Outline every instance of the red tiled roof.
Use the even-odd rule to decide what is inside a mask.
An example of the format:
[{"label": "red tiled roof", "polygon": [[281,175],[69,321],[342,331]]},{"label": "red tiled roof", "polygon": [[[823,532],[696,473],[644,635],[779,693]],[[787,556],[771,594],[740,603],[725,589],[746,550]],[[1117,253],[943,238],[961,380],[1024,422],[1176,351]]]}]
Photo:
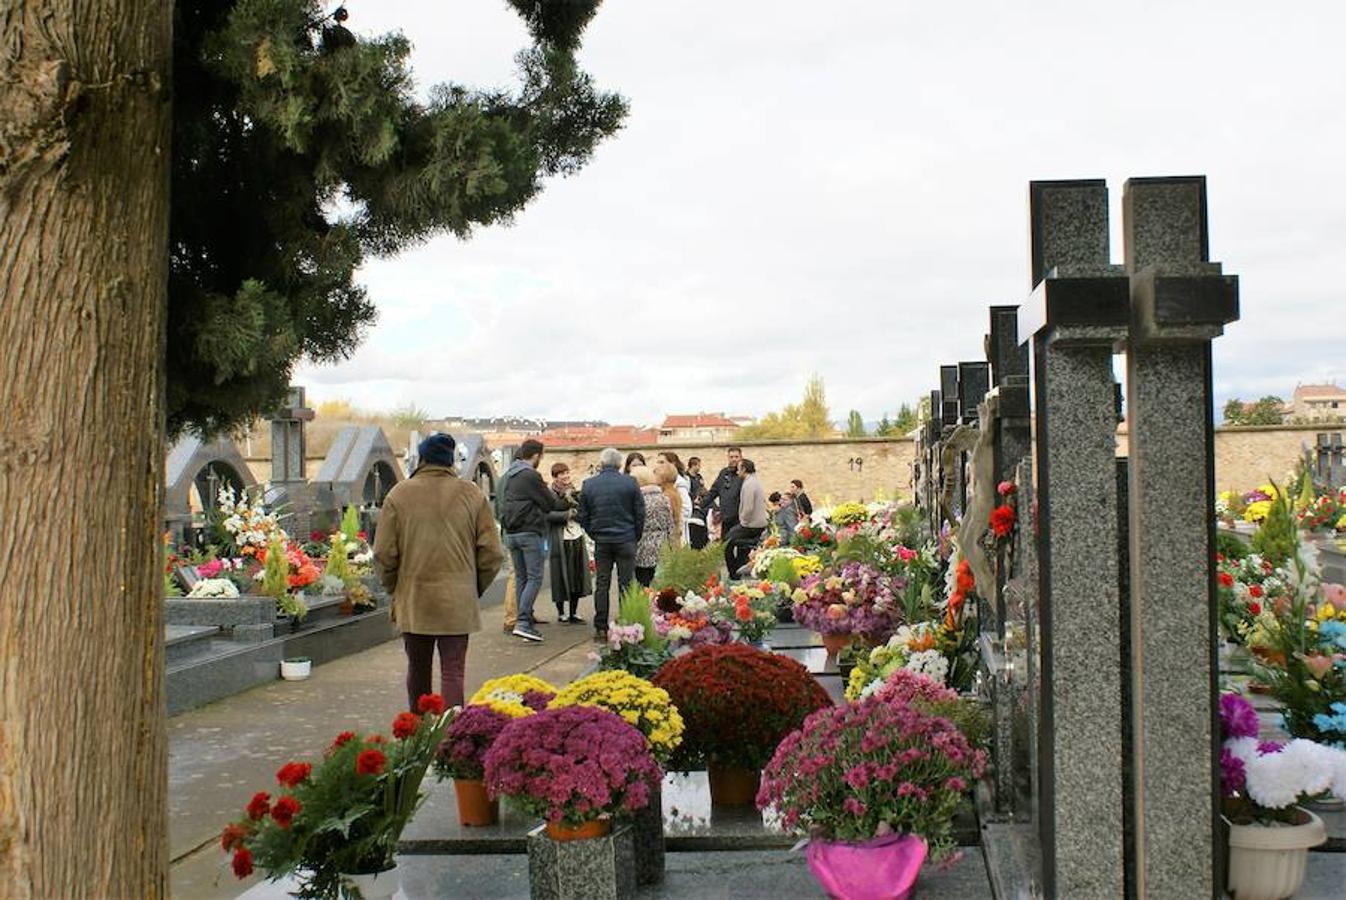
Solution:
[{"label": "red tiled roof", "polygon": [[670,415],[666,417],[661,427],[665,429],[680,428],[714,427],[725,428],[739,428],[739,423],[727,418],[721,413],[699,413],[686,415]]},{"label": "red tiled roof", "polygon": [[647,429],[629,425],[601,427],[573,427],[550,430],[540,437],[547,447],[605,446],[652,446],[658,443],[658,429]]},{"label": "red tiled roof", "polygon": [[1311,394],[1315,396],[1329,396],[1346,397],[1346,389],[1340,387],[1334,384],[1304,384],[1296,387],[1294,394],[1296,398]]}]

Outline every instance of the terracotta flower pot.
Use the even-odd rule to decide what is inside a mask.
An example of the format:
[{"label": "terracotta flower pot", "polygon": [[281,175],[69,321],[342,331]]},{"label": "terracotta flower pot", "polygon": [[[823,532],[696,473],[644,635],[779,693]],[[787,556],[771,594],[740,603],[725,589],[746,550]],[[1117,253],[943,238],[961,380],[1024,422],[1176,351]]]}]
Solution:
[{"label": "terracotta flower pot", "polygon": [[822,634],[822,640],[823,644],[826,649],[829,656],[836,657],[851,641],[851,636],[843,634]]},{"label": "terracotta flower pot", "polygon": [[545,832],[553,841],[564,842],[584,840],[605,837],[611,832],[611,819],[594,819],[577,826],[568,826],[561,823],[546,822]]},{"label": "terracotta flower pot", "polygon": [[1230,824],[1227,890],[1238,900],[1279,900],[1295,895],[1304,879],[1309,849],[1326,841],[1326,833],[1322,821],[1310,811],[1300,809],[1299,825],[1244,825]]},{"label": "terracotta flower pot", "polygon": [[753,805],[760,786],[761,771],[726,766],[710,765],[707,770],[712,804],[722,806],[749,806]]},{"label": "terracotta flower pot", "polygon": [[454,779],[454,785],[460,824],[467,826],[489,826],[497,823],[499,812],[499,801],[490,799],[488,795],[483,780]]}]

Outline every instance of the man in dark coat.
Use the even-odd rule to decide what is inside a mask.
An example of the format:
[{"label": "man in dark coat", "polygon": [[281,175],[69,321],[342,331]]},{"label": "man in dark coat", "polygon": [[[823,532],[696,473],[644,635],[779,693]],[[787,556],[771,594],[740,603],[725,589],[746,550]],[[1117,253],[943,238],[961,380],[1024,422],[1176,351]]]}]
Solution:
[{"label": "man in dark coat", "polygon": [[518,586],[518,621],[511,634],[529,641],[539,642],[544,639],[534,626],[533,606],[541,587],[544,561],[543,547],[549,529],[548,516],[553,512],[565,510],[567,506],[545,483],[537,471],[543,452],[543,443],[529,438],[516,451],[515,460],[507,472],[502,525],[506,533],[506,545],[509,549]]},{"label": "man in dark coat", "polygon": [[721,525],[721,541],[739,522],[739,503],[742,484],[738,471],[742,455],[741,447],[729,447],[727,451],[727,464],[720,472],[706,494],[705,508],[708,512],[714,508],[718,508]]},{"label": "man in dark coat", "polygon": [[623,461],[620,452],[614,448],[606,448],[600,456],[601,470],[582,483],[577,520],[595,543],[594,555],[596,566],[594,597],[595,607],[595,640],[606,640],[610,610],[609,604],[612,569],[616,565],[618,576],[618,593],[624,592],[634,577],[636,545],[644,530],[645,503],[635,479],[619,471]]}]

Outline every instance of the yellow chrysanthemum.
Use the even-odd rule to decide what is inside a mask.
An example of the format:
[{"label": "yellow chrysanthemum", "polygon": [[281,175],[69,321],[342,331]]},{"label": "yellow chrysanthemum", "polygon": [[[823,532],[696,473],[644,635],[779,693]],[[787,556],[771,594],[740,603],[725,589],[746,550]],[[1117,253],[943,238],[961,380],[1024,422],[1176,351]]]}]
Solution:
[{"label": "yellow chrysanthemum", "polygon": [[846,526],[866,521],[869,516],[868,509],[864,504],[856,502],[848,502],[837,505],[832,511],[830,519],[833,524],[839,526]]},{"label": "yellow chrysanthemum", "polygon": [[623,670],[610,670],[595,673],[572,683],[561,690],[549,704],[549,708],[572,706],[593,706],[614,712],[645,735],[652,753],[658,758],[666,760],[681,741],[684,728],[683,719],[666,691]]},{"label": "yellow chrysanthemum", "polygon": [[488,706],[503,714],[513,718],[531,715],[534,711],[524,703],[524,697],[528,692],[533,691],[549,694],[555,694],[557,689],[543,679],[524,673],[517,674],[491,679],[484,683],[469,700],[469,704]]},{"label": "yellow chrysanthemum", "polygon": [[822,568],[821,561],[819,557],[812,555],[803,555],[792,559],[791,563],[795,573],[796,577],[800,578],[820,572]]}]

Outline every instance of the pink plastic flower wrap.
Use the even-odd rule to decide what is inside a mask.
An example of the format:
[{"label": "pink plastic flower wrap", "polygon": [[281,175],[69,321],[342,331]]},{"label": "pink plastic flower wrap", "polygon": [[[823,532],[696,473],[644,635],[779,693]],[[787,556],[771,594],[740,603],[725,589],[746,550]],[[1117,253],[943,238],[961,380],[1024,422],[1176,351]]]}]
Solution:
[{"label": "pink plastic flower wrap", "polygon": [[829,897],[835,900],[908,900],[912,895],[915,883],[927,853],[926,842],[919,836],[908,834],[889,834],[860,844],[817,840],[810,841],[805,855],[811,872]]}]

